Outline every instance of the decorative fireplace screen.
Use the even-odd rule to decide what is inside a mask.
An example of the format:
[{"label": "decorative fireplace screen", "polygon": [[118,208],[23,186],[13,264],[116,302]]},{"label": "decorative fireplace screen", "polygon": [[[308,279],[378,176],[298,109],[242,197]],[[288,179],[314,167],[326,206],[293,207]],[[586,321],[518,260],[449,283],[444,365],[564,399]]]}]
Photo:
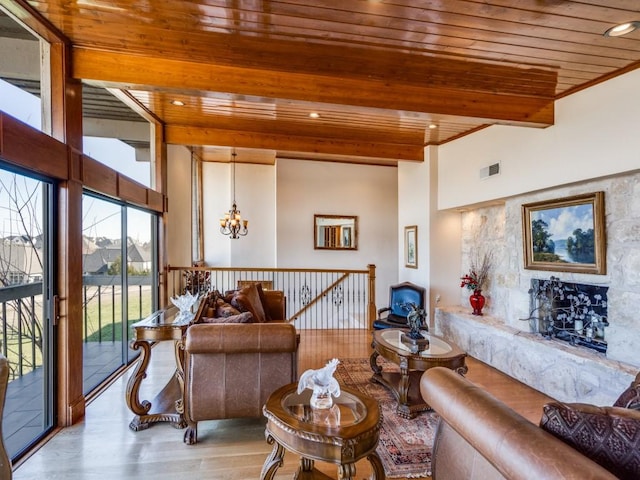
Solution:
[{"label": "decorative fireplace screen", "polygon": [[574,345],[580,345],[605,353],[607,348],[606,335],[606,329],[609,325],[607,310],[607,295],[608,287],[566,282],[562,282],[559,278],[551,276],[549,280],[535,279],[531,280],[529,317],[527,318],[532,332],[566,341]]}]

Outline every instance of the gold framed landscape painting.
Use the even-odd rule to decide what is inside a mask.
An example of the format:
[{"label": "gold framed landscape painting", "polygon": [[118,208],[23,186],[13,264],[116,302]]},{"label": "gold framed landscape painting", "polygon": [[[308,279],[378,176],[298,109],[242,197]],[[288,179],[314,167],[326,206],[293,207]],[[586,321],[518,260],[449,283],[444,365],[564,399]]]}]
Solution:
[{"label": "gold framed landscape painting", "polygon": [[418,268],[417,245],[417,226],[406,226],[405,229],[405,267],[412,268]]},{"label": "gold framed landscape painting", "polygon": [[606,250],[604,200],[604,191],[522,205],[524,254],[524,268],[528,269],[597,274],[606,275]]}]

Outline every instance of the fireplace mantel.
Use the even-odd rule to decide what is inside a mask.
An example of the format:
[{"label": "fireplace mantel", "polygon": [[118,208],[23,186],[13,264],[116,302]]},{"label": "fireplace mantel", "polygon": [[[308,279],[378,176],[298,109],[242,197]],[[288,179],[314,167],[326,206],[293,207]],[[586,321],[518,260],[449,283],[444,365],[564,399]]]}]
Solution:
[{"label": "fireplace mantel", "polygon": [[638,368],[608,358],[603,354],[595,351],[513,328],[499,318],[488,316],[473,316],[468,308],[453,306],[436,308],[435,317],[435,333],[457,344],[471,356],[560,401],[589,403],[597,405],[611,405],[635,377]]}]

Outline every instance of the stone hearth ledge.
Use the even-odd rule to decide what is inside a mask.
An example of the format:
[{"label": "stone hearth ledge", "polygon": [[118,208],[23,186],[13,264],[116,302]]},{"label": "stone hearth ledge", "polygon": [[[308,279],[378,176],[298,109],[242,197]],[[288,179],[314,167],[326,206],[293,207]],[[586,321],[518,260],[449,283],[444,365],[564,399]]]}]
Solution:
[{"label": "stone hearth ledge", "polygon": [[488,315],[475,316],[470,313],[470,307],[453,306],[436,308],[435,315],[435,333],[455,343],[469,355],[538,390],[560,401],[587,403],[601,406],[612,405],[635,377],[638,368],[621,362],[608,359],[604,354],[582,347],[574,346],[562,341],[550,339],[505,325],[503,320]]}]

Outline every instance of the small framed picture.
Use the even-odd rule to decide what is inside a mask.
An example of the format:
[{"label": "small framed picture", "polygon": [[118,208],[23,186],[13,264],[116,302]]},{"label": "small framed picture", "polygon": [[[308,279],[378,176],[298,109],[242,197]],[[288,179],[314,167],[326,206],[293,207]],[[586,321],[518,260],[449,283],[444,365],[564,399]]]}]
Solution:
[{"label": "small framed picture", "polygon": [[417,231],[417,226],[405,226],[405,267],[412,268],[418,268]]},{"label": "small framed picture", "polygon": [[525,269],[596,274],[602,275],[606,274],[606,257],[604,215],[604,192],[597,192],[588,194],[522,205],[524,253],[524,265]]}]

